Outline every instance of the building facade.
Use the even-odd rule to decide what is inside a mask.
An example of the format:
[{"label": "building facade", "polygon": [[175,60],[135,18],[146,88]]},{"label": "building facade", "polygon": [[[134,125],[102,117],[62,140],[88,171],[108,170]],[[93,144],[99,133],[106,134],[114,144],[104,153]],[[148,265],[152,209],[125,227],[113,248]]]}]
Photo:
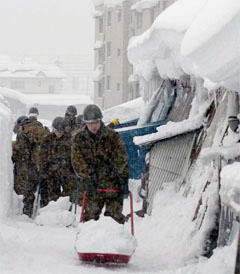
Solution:
[{"label": "building facade", "polygon": [[133,67],[128,63],[127,53],[127,49],[130,38],[141,34],[151,26],[157,16],[165,9],[175,1],[173,0],[123,0],[115,1],[100,1],[94,0],[95,8],[94,16],[95,20],[95,47],[94,45],[95,57],[94,86],[94,101],[104,109],[111,107],[136,98],[140,96],[139,81],[133,77]]},{"label": "building facade", "polygon": [[60,69],[60,68],[54,65],[41,65],[31,60],[27,60],[20,62],[13,62],[11,58],[7,56],[0,56],[0,87],[11,88],[9,89],[17,90],[24,93],[61,93],[63,88],[63,83],[65,75]]}]

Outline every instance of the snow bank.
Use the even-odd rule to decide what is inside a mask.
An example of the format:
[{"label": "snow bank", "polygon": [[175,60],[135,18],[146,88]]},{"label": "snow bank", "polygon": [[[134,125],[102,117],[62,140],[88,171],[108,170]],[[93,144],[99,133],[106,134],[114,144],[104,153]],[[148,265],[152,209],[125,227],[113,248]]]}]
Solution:
[{"label": "snow bank", "polygon": [[75,220],[75,215],[71,212],[69,210],[71,203],[69,200],[69,197],[61,197],[55,202],[56,201],[51,201],[46,207],[42,208],[39,210],[39,214],[36,218],[35,220],[36,224],[40,225],[55,226],[68,226],[73,224]]},{"label": "snow bank", "polygon": [[230,207],[239,215],[240,213],[240,183],[239,185],[240,179],[240,175],[239,171],[240,169],[240,165],[239,161],[234,163],[226,166],[222,169],[221,174],[221,188],[220,192],[221,198],[222,203],[223,203]]},{"label": "snow bank", "polygon": [[115,254],[132,255],[136,248],[137,244],[136,239],[128,232],[124,230],[124,226],[119,224],[111,218],[107,217],[101,219],[97,221],[89,221],[85,223],[80,223],[78,229],[76,244],[76,248],[77,252],[86,253],[90,252],[99,253],[108,253]]},{"label": "snow bank", "polygon": [[11,160],[12,148],[11,140],[12,134],[13,123],[12,119],[12,115],[9,108],[8,109],[7,104],[4,100],[2,96],[0,96],[0,141],[1,139],[0,148],[0,190],[1,188],[0,195],[0,220],[7,216],[11,213],[12,192],[13,186],[13,168]]}]

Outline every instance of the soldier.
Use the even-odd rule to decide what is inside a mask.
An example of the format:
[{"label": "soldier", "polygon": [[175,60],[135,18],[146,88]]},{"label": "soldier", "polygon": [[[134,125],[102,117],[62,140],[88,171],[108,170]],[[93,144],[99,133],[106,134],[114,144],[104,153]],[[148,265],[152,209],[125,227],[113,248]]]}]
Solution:
[{"label": "soldier", "polygon": [[76,174],[80,177],[81,183],[85,186],[88,196],[86,209],[84,213],[84,220],[85,222],[92,219],[98,220],[104,206],[106,206],[104,216],[110,216],[116,221],[122,225],[125,221],[125,217],[122,213],[123,205],[123,197],[128,195],[128,157],[124,146],[117,132],[103,124],[101,111],[97,105],[89,105],[84,109],[83,118],[85,125],[73,136],[72,145],[72,164]]},{"label": "soldier", "polygon": [[[17,141],[13,141],[12,146],[12,161],[14,165],[13,169],[14,179],[14,189],[16,193],[16,194],[21,195],[23,194],[24,188],[24,182],[23,178],[24,178],[21,174],[22,168],[21,170],[22,162],[22,156],[19,146],[16,142]],[[20,125],[23,123],[21,122],[27,119],[27,116],[20,116],[15,123],[13,132],[16,134],[20,133]]]},{"label": "soldier", "polygon": [[40,169],[42,174],[45,174],[44,178],[45,178],[47,182],[48,192],[48,201],[54,200],[55,201],[61,196],[70,196],[71,200],[76,187],[76,176],[72,167],[71,162],[71,135],[65,132],[65,125],[63,117],[56,117],[53,121],[52,126],[53,132],[49,133],[42,143],[40,155],[41,161]]},{"label": "soldier", "polygon": [[76,129],[77,129],[76,119],[77,111],[76,107],[73,105],[69,105],[66,110],[65,114],[65,118],[64,121],[66,126],[65,127],[65,131],[68,133],[72,134],[72,132]]},{"label": "soldier", "polygon": [[20,189],[19,192],[24,194],[23,201],[24,205],[23,209],[23,213],[31,217],[33,212],[33,206],[35,198],[35,194],[37,187],[39,183],[39,151],[40,145],[47,132],[42,126],[31,123],[30,118],[23,116],[18,119],[19,129],[15,145],[15,157],[20,160],[19,171],[19,175],[21,179],[23,189]]}]

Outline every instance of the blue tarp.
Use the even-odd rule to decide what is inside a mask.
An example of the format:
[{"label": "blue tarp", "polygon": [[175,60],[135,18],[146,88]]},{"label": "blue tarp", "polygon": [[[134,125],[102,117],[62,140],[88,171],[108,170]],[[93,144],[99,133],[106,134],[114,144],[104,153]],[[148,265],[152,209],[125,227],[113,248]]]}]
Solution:
[{"label": "blue tarp", "polygon": [[164,121],[159,121],[153,123],[142,126],[138,126],[134,127],[130,126],[123,129],[119,130],[119,133],[125,145],[126,149],[128,153],[128,162],[130,173],[129,178],[132,179],[140,179],[144,170],[145,162],[145,157],[147,152],[147,148],[138,146],[133,143],[133,138],[136,136],[141,136],[157,132],[156,128],[161,125],[164,124]]}]

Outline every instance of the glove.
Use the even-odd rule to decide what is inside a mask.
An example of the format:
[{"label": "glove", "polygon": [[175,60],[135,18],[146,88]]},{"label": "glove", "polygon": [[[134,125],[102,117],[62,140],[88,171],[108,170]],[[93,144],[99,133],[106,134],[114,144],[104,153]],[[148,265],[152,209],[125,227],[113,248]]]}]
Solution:
[{"label": "glove", "polygon": [[92,180],[88,180],[86,181],[85,182],[86,190],[89,196],[93,196],[96,195],[96,188],[93,181]]}]

